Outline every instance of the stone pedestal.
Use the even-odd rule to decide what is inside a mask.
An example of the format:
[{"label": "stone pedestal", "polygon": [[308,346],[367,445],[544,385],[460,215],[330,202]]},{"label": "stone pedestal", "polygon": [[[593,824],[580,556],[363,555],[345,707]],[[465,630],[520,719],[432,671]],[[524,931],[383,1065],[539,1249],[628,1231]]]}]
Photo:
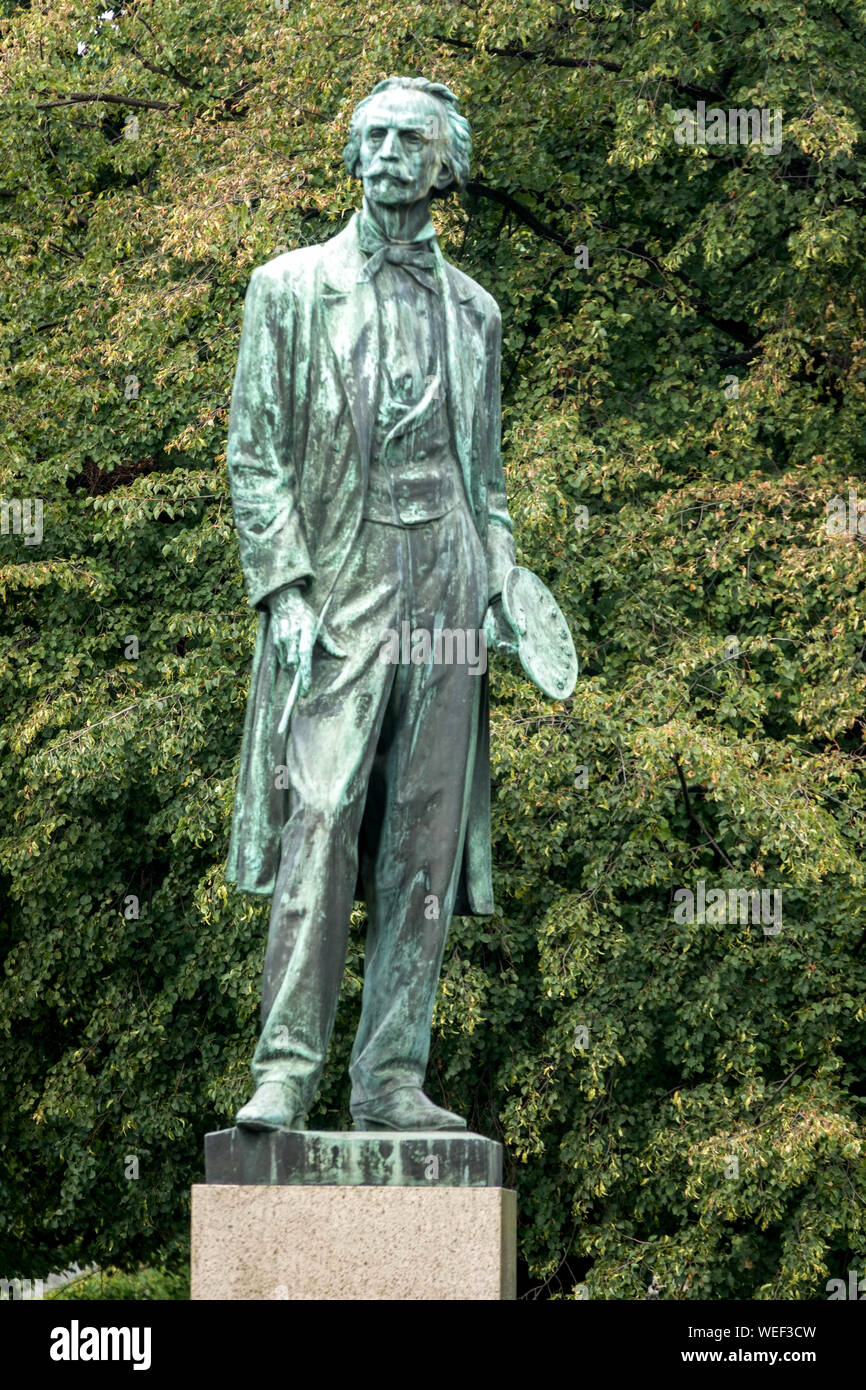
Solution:
[{"label": "stone pedestal", "polygon": [[192,1300],[498,1300],[515,1298],[516,1194],[501,1187],[501,1146],[476,1134],[280,1132],[264,1133],[230,1129],[206,1136],[206,1182],[192,1187]]}]

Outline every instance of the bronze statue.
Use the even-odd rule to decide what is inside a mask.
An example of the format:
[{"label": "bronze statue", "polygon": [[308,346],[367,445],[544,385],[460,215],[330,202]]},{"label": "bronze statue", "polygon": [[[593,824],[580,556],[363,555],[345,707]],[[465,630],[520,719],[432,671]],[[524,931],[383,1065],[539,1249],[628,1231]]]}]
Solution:
[{"label": "bronze statue", "polygon": [[[355,109],[344,159],[364,187],[363,207],[334,239],[280,256],[254,271],[246,298],[227,454],[240,551],[250,601],[260,612],[226,876],[244,891],[272,896],[260,1035],[252,1068],[257,1090],[236,1121],[251,1129],[303,1128],[324,1064],[343,974],[353,899],[366,901],[368,920],[362,1014],[350,1061],[352,1115],[357,1129],[450,1130],[466,1128],[464,1119],[435,1105],[423,1092],[433,1006],[451,914],[490,915],[494,910],[491,875],[487,649],[519,655],[527,621],[503,611],[501,592],[516,560],[500,455],[500,312],[490,294],[442,257],[430,217],[430,198],[466,184],[471,146],[469,127],[449,89],[421,78],[389,78]],[[568,672],[557,699],[571,694]]]}]

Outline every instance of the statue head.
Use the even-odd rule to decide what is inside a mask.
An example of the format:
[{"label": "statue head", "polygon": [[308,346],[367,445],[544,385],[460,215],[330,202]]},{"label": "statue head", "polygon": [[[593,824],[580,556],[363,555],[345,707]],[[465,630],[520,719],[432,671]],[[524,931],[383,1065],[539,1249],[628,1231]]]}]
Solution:
[{"label": "statue head", "polygon": [[342,156],[351,175],[361,178],[369,202],[394,206],[410,204],[465,186],[469,176],[471,141],[469,122],[458,112],[456,96],[445,86],[422,78],[391,77],[377,84],[372,93],[358,104],[351,117],[350,135]]}]

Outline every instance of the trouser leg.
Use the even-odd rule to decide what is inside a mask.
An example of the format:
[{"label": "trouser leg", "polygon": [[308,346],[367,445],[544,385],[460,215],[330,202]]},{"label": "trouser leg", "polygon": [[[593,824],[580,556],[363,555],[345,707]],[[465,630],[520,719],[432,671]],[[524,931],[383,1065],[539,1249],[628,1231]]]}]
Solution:
[{"label": "trouser leg", "polygon": [[[481,685],[478,663],[431,661],[426,665],[397,666],[371,776],[370,796],[376,806],[379,832],[375,843],[367,847],[364,866],[368,921],[362,1015],[350,1062],[353,1109],[371,1098],[402,1087],[422,1087],[429,1054],[431,1018],[455,896],[463,845],[470,773],[474,755]],[[473,522],[461,508],[443,518],[404,531],[409,562],[407,595],[414,629],[477,632],[483,617],[483,558]]]},{"label": "trouser leg", "polygon": [[262,995],[262,1031],[251,1066],[256,1084],[278,1080],[296,1093],[299,1109],[308,1109],[318,1086],[334,1022],[347,953],[348,932],[358,868],[358,838],[372,764],[395,670],[381,661],[382,632],[396,623],[399,579],[396,529],[365,525],[329,612],[331,632],[349,654],[342,662],[316,649],[310,695],[298,702],[291,721],[285,754],[291,811],[282,835],[281,856],[272,902]]},{"label": "trouser leg", "polygon": [[262,995],[262,1030],[251,1068],[257,1085],[273,1079],[291,1086],[305,1110],[311,1101],[319,1081],[333,1025],[345,964],[357,861],[357,825],[361,813],[356,802],[351,802],[341,811],[330,811],[310,804],[297,806],[283,832],[283,856],[273,898]]}]

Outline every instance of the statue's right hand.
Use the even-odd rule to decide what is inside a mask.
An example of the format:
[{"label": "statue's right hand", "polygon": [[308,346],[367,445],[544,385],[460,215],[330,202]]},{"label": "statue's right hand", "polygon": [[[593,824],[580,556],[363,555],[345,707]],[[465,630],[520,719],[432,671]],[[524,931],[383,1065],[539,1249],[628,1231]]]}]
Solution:
[{"label": "statue's right hand", "polygon": [[313,648],[317,639],[334,656],[342,657],[346,654],[339,649],[323,628],[316,634],[317,616],[297,587],[290,587],[279,591],[269,599],[268,604],[271,616],[271,633],[280,663],[286,669],[300,667],[299,694],[304,697],[308,692],[310,687]]}]

